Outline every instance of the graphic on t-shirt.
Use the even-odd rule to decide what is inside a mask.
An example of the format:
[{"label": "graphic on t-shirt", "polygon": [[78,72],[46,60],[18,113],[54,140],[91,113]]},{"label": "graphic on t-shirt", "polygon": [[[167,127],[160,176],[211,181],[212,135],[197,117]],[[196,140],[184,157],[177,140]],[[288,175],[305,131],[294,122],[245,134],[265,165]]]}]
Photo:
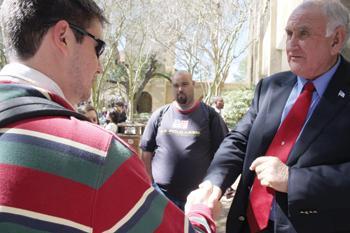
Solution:
[{"label": "graphic on t-shirt", "polygon": [[187,120],[183,120],[175,119],[172,125],[172,128],[187,129],[188,127],[188,125],[189,121]]},{"label": "graphic on t-shirt", "polygon": [[171,134],[181,136],[194,136],[196,137],[200,135],[201,134],[200,131],[194,129],[190,129],[189,126],[189,120],[185,120],[175,119],[171,125],[171,128],[160,128],[159,133],[164,134]]},{"label": "graphic on t-shirt", "polygon": [[162,134],[173,134],[179,136],[198,136],[200,135],[200,131],[192,130],[185,130],[169,129],[160,129],[159,133],[160,132]]}]

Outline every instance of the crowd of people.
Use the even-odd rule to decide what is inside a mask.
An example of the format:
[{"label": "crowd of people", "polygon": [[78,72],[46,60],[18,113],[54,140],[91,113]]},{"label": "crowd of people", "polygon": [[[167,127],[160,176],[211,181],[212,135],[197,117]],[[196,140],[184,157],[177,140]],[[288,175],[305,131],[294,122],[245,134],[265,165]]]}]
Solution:
[{"label": "crowd of people", "polygon": [[[222,116],[224,106],[223,97],[214,97],[211,106],[193,98],[195,82],[188,71],[177,71],[171,78],[174,101],[155,111],[149,120],[141,139],[141,159],[119,136],[118,124],[126,120],[125,104],[118,101],[111,111],[104,109],[100,115],[91,105],[86,104],[76,108],[79,103],[88,101],[93,82],[102,71],[100,57],[106,45],[102,39],[103,25],[108,22],[101,8],[92,0],[59,0],[55,1],[3,0],[1,6],[1,26],[4,36],[4,42],[9,62],[0,72],[0,232],[150,232],[169,233],[195,232],[216,233],[215,218],[220,212],[220,199],[237,178],[241,176],[226,222],[226,233],[350,233],[348,197],[350,190],[350,146],[347,135],[350,125],[350,63],[340,54],[350,35],[349,10],[338,0],[305,0],[293,10],[286,24],[286,52],[290,70],[263,78],[256,86],[254,98],[248,111],[229,133]],[[40,103],[41,109],[32,108]]]},{"label": "crowd of people", "polygon": [[94,123],[95,124],[100,125],[106,129],[114,133],[124,133],[124,128],[122,127],[118,127],[118,124],[121,123],[126,122],[127,118],[126,112],[126,108],[124,102],[116,102],[116,103],[112,105],[109,111],[107,111],[105,107],[102,110],[102,112],[98,112],[90,103],[82,103],[77,109],[78,112],[86,116],[90,122]]}]

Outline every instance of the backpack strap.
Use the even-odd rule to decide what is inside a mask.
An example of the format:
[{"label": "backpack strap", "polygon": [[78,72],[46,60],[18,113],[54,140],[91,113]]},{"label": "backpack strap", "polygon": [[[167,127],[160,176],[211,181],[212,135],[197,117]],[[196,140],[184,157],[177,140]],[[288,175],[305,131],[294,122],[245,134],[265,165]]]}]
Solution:
[{"label": "backpack strap", "polygon": [[161,122],[165,112],[169,109],[170,105],[171,104],[168,104],[164,106],[160,111],[157,119],[156,122],[155,127],[156,125],[155,130],[155,135],[157,135],[158,129],[161,124]]},{"label": "backpack strap", "polygon": [[9,124],[17,121],[31,118],[35,117],[46,116],[72,116],[78,119],[88,121],[88,119],[83,115],[73,111],[69,110],[58,104],[47,99],[42,98],[38,97],[27,96],[23,97],[18,97],[10,99],[0,102],[0,127],[3,127]]}]

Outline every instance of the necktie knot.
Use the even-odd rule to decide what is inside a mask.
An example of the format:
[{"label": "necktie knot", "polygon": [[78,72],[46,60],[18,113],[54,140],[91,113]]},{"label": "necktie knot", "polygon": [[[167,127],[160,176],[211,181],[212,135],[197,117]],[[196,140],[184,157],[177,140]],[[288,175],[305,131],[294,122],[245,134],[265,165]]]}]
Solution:
[{"label": "necktie knot", "polygon": [[313,92],[315,88],[312,82],[308,82],[304,85],[303,90],[311,92]]}]

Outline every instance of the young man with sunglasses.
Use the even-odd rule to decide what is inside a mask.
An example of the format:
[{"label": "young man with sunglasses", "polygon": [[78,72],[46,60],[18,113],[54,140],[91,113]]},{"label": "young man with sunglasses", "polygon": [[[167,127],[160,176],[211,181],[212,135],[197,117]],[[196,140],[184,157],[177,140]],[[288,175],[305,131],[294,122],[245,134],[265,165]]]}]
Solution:
[{"label": "young man with sunglasses", "polygon": [[[142,163],[131,149],[114,135],[97,126],[86,121],[80,121],[74,117],[56,116],[37,116],[26,119],[21,119],[0,129],[0,232],[162,232],[182,232],[193,231],[181,211],[152,188]],[[73,112],[78,103],[89,98],[93,81],[102,70],[99,57],[103,52],[105,44],[102,40],[102,27],[106,20],[100,8],[91,0],[4,0],[1,7],[1,20],[5,45],[10,63],[0,71],[0,105],[17,98],[39,97],[58,104]],[[210,215],[206,216],[196,214],[197,210],[193,209],[190,219],[201,218],[206,224],[198,226],[211,232],[214,228]],[[213,225],[207,227],[207,221]]]}]

